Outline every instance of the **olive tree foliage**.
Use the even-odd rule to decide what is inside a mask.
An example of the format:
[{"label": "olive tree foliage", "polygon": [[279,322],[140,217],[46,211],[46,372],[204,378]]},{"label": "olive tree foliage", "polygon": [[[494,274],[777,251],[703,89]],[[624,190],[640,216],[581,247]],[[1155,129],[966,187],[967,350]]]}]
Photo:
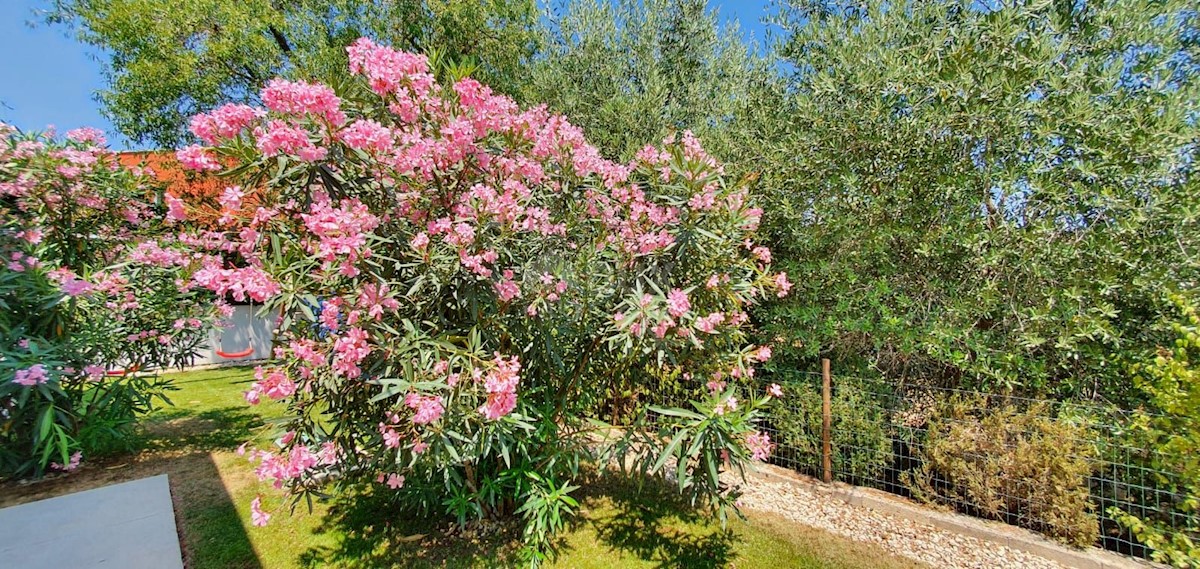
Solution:
[{"label": "olive tree foliage", "polygon": [[186,129],[189,117],[228,102],[257,103],[256,97],[268,80],[277,76],[329,82],[344,74],[346,46],[363,35],[415,51],[438,54],[475,68],[474,73],[502,92],[513,92],[520,64],[531,55],[536,44],[537,9],[534,0],[243,0],[51,0],[47,21],[69,25],[83,42],[95,48],[103,64],[107,86],[97,94],[104,113],[122,133],[134,142],[174,147],[188,140]]},{"label": "olive tree foliage", "polygon": [[606,155],[629,159],[648,140],[660,140],[672,132],[691,129],[712,152],[737,171],[754,159],[745,141],[766,124],[756,118],[758,114],[776,107],[766,101],[779,100],[781,81],[752,43],[747,43],[736,23],[723,26],[704,0],[583,0],[550,6],[546,13],[543,46],[530,71],[521,95],[531,103],[545,103],[591,133],[593,141]]},{"label": "olive tree foliage", "polygon": [[887,374],[965,387],[1007,388],[1047,395],[1124,395],[1128,385],[1120,361],[1170,338],[1162,291],[1196,284],[1198,187],[1196,179],[1198,22],[1194,4],[1182,1],[1105,0],[1093,2],[1019,1],[990,5],[964,1],[802,2],[781,3],[774,19],[786,32],[775,49],[791,67],[783,136],[761,145],[771,164],[761,182],[774,249],[803,292],[761,314],[772,335],[786,338],[775,365],[786,368],[819,354],[860,361]]}]

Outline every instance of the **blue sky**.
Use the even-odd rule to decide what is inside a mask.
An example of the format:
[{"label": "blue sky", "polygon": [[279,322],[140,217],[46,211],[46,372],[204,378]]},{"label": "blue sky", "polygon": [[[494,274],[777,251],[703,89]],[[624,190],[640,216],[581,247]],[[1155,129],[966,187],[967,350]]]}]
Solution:
[{"label": "blue sky", "polygon": [[[102,116],[93,96],[103,85],[100,63],[91,58],[89,49],[76,41],[64,27],[44,25],[35,11],[48,3],[40,0],[2,0],[0,4],[0,52],[7,56],[0,58],[0,120],[26,130],[40,130],[54,124],[60,132],[82,126],[94,126],[106,131],[114,148],[129,148],[131,144],[114,132],[109,121]],[[710,0],[710,5],[716,7],[723,20],[738,19],[745,33],[763,39],[764,29],[759,21],[766,12],[767,0]]]}]

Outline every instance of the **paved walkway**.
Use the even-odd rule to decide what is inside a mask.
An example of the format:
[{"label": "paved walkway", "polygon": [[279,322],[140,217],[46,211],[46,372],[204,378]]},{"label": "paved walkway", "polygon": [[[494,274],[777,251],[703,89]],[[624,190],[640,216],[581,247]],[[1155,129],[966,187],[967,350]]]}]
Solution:
[{"label": "paved walkway", "polygon": [[152,477],[7,508],[0,510],[0,565],[17,569],[84,569],[88,568],[123,569],[179,569],[183,567],[167,475]]}]

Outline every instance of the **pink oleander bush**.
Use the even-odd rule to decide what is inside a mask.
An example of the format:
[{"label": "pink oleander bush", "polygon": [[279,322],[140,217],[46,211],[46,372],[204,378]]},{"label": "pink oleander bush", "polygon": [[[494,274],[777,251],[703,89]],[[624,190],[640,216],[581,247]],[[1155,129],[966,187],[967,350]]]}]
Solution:
[{"label": "pink oleander bush", "polygon": [[[24,134],[0,123],[0,425],[0,478],[41,475],[48,470],[73,470],[83,457],[122,448],[137,417],[163,396],[168,385],[153,374],[154,369],[185,363],[207,332],[211,302],[197,299],[212,297],[205,290],[186,290],[182,269],[193,262],[188,252],[174,242],[155,202],[157,192],[146,172],[121,167],[99,131],[85,128],[68,132],[64,141],[51,134]],[[141,370],[137,375],[109,372]]]},{"label": "pink oleander bush", "polygon": [[[784,274],[770,271],[770,252],[753,241],[760,215],[743,184],[732,183],[689,132],[643,149],[630,164],[605,160],[576,127],[542,107],[524,109],[469,77],[436,78],[427,58],[360,40],[347,49],[353,81],[339,88],[275,79],[260,94],[265,109],[232,104],[192,118],[191,130],[202,143],[179,151],[180,162],[197,171],[233,164],[225,173],[231,188],[220,231],[193,235],[190,242],[213,251],[193,280],[220,295],[253,298],[279,317],[274,361],[261,367],[245,397],[251,404],[284,404],[291,412],[274,449],[249,451],[260,476],[296,498],[321,490],[326,482],[373,484],[412,508],[447,512],[461,521],[512,513],[523,517],[530,561],[539,561],[577,504],[570,496],[582,462],[632,455],[645,473],[669,468],[681,491],[723,514],[737,494],[718,474],[767,457],[773,444],[754,425],[771,396],[744,388],[770,349],[746,345],[747,307],[766,295],[785,296],[791,285]],[[655,406],[655,385],[667,376],[692,385],[698,399],[690,410]],[[595,420],[612,414],[617,393],[638,403],[625,429]],[[266,524],[272,500],[257,499],[253,521]],[[259,206],[239,209],[241,188],[251,188]]]}]

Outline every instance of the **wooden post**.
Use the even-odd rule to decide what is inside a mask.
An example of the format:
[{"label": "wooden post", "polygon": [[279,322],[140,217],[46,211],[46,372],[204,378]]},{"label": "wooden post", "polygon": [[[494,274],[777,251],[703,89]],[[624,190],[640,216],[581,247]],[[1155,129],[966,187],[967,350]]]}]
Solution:
[{"label": "wooden post", "polygon": [[831,435],[832,423],[831,396],[831,367],[830,360],[822,357],[822,377],[823,381],[822,392],[822,411],[823,415],[822,430],[823,481],[830,484],[833,480],[832,463]]}]

